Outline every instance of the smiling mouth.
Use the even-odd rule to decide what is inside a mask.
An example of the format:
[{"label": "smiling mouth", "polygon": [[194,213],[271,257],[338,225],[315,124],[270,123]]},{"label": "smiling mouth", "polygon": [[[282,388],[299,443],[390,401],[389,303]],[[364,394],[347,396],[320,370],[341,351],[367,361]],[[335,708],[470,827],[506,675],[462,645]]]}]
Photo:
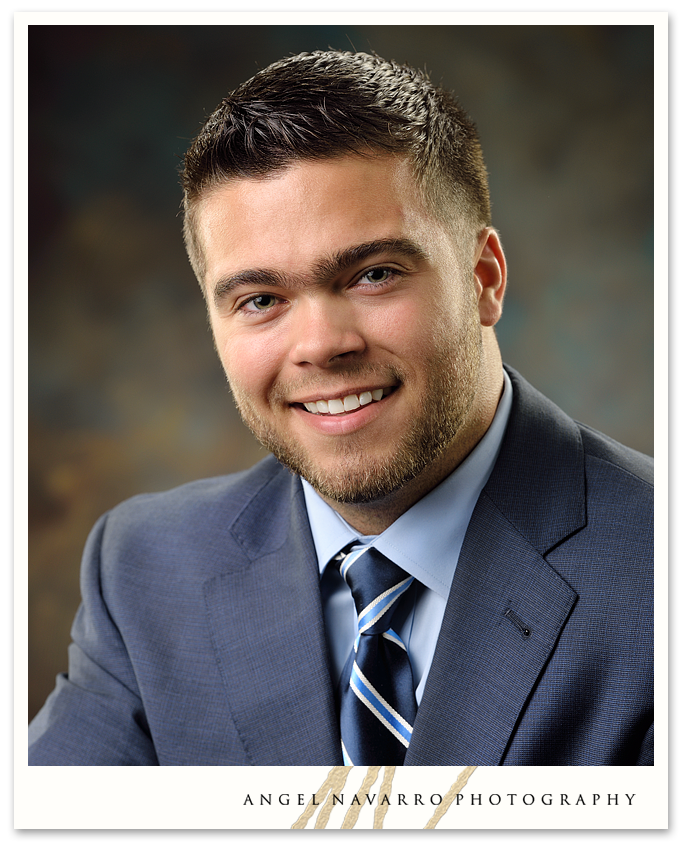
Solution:
[{"label": "smiling mouth", "polygon": [[301,403],[302,407],[310,413],[318,415],[337,415],[351,412],[365,406],[379,401],[393,392],[396,387],[388,387],[369,391],[365,391],[358,394],[353,394],[340,398]]}]

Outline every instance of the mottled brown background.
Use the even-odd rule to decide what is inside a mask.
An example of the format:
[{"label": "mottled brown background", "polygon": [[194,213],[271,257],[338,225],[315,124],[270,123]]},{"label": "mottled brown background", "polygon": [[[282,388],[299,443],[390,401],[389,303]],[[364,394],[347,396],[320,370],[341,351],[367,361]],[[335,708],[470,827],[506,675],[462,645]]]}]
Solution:
[{"label": "mottled brown background", "polygon": [[268,63],[292,52],[326,47],[363,49],[428,69],[434,81],[453,89],[479,125],[490,173],[495,222],[502,235],[510,268],[505,314],[497,330],[505,359],[572,415],[647,453],[653,452],[653,31],[651,27],[415,26],[295,26],[30,26],[30,423],[29,716],[36,713],[65,664],[70,623],[78,603],[78,568],[83,541],[98,515],[128,496],[246,467],[263,455],[239,422],[212,348],[201,299],[181,243],[177,163],[205,116],[229,90]]}]

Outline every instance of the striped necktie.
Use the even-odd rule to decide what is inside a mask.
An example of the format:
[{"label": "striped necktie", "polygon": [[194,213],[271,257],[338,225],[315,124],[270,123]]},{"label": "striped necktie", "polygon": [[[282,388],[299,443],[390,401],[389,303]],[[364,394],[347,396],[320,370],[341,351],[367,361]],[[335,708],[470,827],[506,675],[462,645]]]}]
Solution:
[{"label": "striped necktie", "polygon": [[340,717],[343,758],[346,765],[402,765],[406,755],[416,711],[416,705],[410,661],[403,642],[390,626],[397,603],[414,579],[376,550],[356,545],[346,552],[341,554],[340,571],[351,589],[358,615],[358,630],[353,649],[343,671],[340,684]]}]

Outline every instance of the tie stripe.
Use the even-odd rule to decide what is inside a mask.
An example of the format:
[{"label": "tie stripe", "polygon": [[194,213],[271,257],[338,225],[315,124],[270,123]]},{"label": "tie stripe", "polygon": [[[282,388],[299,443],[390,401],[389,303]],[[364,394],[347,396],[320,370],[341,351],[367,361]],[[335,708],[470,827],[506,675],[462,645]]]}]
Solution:
[{"label": "tie stripe", "polygon": [[409,577],[383,593],[376,599],[359,615],[358,622],[358,629],[361,634],[365,631],[370,628],[380,619],[408,588],[413,583],[413,577]]},{"label": "tie stripe", "polygon": [[400,741],[408,749],[412,732],[412,726],[390,705],[377,692],[363,674],[358,665],[354,663],[351,676],[350,687],[361,701]]},{"label": "tie stripe", "polygon": [[334,559],[341,562],[340,571],[343,578],[346,579],[346,574],[350,568],[362,554],[367,551],[368,547],[367,545],[359,544],[354,544],[349,551],[340,552]]},{"label": "tie stripe", "polygon": [[386,632],[382,634],[384,638],[393,642],[397,644],[402,650],[407,651],[405,646],[397,634],[391,629]]}]

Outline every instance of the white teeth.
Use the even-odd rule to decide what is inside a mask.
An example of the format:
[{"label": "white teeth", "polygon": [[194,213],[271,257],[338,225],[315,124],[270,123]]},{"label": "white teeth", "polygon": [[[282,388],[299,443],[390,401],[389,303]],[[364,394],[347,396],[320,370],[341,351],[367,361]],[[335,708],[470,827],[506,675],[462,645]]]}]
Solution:
[{"label": "white teeth", "polygon": [[311,413],[332,414],[338,414],[358,409],[359,407],[382,399],[384,394],[384,389],[378,389],[371,391],[364,391],[358,395],[352,394],[340,399],[321,400],[314,402],[308,402],[304,403],[304,407]]}]

